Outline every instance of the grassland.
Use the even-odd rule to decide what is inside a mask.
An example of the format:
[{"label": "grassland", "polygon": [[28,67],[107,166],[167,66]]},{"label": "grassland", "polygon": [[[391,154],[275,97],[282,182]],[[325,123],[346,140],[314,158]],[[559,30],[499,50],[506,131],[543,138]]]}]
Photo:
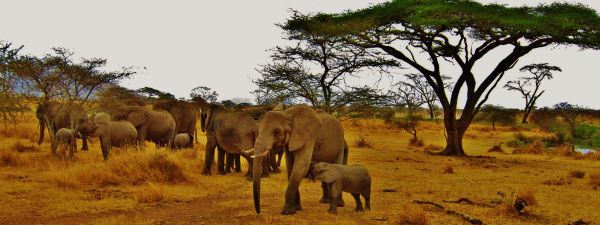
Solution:
[{"label": "grassland", "polygon": [[[346,137],[351,146],[349,162],[367,165],[373,178],[372,211],[361,213],[353,212],[353,201],[349,195],[345,195],[347,206],[338,210],[338,215],[327,214],[327,205],[318,203],[321,184],[305,180],[301,186],[303,210],[292,217],[279,215],[286,183],[285,174],[275,174],[263,180],[262,205],[263,214],[257,216],[253,211],[250,184],[240,172],[226,175],[200,176],[204,155],[202,142],[193,149],[174,152],[158,149],[148,142],[146,151],[116,149],[108,162],[103,162],[97,139],[92,141],[89,152],[77,152],[74,161],[66,162],[51,156],[48,140],[41,146],[36,145],[37,131],[35,119],[14,129],[0,130],[0,224],[411,224],[468,224],[456,215],[450,215],[430,205],[414,204],[415,200],[437,202],[449,209],[468,214],[488,224],[563,224],[580,219],[587,221],[600,221],[598,210],[600,203],[600,184],[600,161],[589,159],[577,159],[554,154],[516,155],[505,153],[488,153],[488,149],[500,142],[507,142],[517,131],[531,137],[549,135],[536,129],[502,127],[495,131],[484,125],[473,125],[465,140],[466,152],[471,155],[490,156],[494,158],[460,158],[433,156],[425,153],[423,149],[437,149],[444,144],[443,128],[434,122],[424,122],[420,128],[420,137],[424,139],[425,147],[409,147],[409,135],[398,129],[390,128],[375,120],[344,121]],[[527,213],[520,215],[512,210],[511,204],[518,195],[535,200],[536,204],[527,208]],[[470,198],[476,205],[447,203],[460,198]],[[355,142],[364,137],[366,147],[357,147]],[[512,150],[502,146],[507,153]],[[199,140],[204,143],[204,135]]]}]

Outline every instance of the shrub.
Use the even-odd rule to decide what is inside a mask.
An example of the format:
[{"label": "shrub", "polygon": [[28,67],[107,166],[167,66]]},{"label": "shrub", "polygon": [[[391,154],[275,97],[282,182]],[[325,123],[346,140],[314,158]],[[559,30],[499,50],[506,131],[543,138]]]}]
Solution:
[{"label": "shrub", "polygon": [[16,166],[22,163],[22,159],[21,157],[17,152],[5,149],[0,149],[0,166]]},{"label": "shrub", "polygon": [[592,187],[596,188],[600,187],[600,172],[596,172],[594,173],[590,173],[589,178],[589,183]]},{"label": "shrub", "polygon": [[585,172],[583,171],[577,170],[572,171],[570,173],[570,177],[577,178],[581,179],[582,178],[585,176]]},{"label": "shrub", "polygon": [[531,144],[527,146],[522,148],[518,148],[513,151],[513,154],[542,154],[544,151],[544,145],[541,140],[537,140]]},{"label": "shrub", "polygon": [[371,146],[371,145],[366,139],[363,135],[359,135],[358,139],[356,140],[355,144],[357,147],[366,148],[370,148]]},{"label": "shrub", "polygon": [[39,151],[39,148],[36,146],[32,144],[28,145],[29,146],[24,145],[21,141],[17,140],[13,145],[13,149],[18,152],[22,153],[23,152],[35,152]]},{"label": "shrub", "polygon": [[168,183],[179,183],[187,181],[187,179],[180,165],[175,163],[174,161],[167,158],[167,155],[163,154],[153,154],[148,162],[148,167],[150,171],[148,171],[154,175],[154,181]]},{"label": "shrub", "polygon": [[493,146],[489,149],[488,150],[487,152],[494,152],[505,153],[501,146],[502,144],[503,143],[499,143]]},{"label": "shrub", "polygon": [[534,189],[530,188],[525,188],[518,192],[517,191],[516,197],[517,199],[521,199],[525,201],[529,206],[533,206],[537,205],[537,201],[535,197],[535,193]]},{"label": "shrub", "polygon": [[455,173],[454,172],[453,167],[450,165],[448,165],[444,167],[444,173],[449,174]]},{"label": "shrub", "polygon": [[525,146],[530,144],[533,143],[534,139],[526,136],[522,133],[516,133],[511,141],[507,142],[507,146],[509,147],[516,148]]},{"label": "shrub", "polygon": [[140,203],[150,203],[159,202],[167,200],[167,196],[163,187],[162,186],[158,186],[152,183],[149,183],[147,187],[135,193],[134,197],[137,202]]},{"label": "shrub", "polygon": [[397,224],[401,224],[420,225],[429,225],[430,223],[427,217],[425,212],[422,208],[418,207],[409,207],[401,213],[399,221],[397,221]]},{"label": "shrub", "polygon": [[424,146],[424,141],[422,139],[416,138],[415,139],[414,137],[409,140],[409,145],[411,146],[420,147]]}]

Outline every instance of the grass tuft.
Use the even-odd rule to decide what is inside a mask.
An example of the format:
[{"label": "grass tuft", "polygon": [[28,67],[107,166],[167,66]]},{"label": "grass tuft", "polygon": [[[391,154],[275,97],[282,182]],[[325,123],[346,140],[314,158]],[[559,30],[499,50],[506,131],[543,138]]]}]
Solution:
[{"label": "grass tuft", "polygon": [[406,210],[401,212],[399,221],[397,221],[397,224],[401,224],[420,225],[429,225],[430,223],[428,218],[423,208],[419,207],[408,207]]},{"label": "grass tuft", "polygon": [[355,145],[356,147],[365,148],[370,148],[371,146],[371,145],[366,139],[363,135],[359,135],[357,141],[356,139]]},{"label": "grass tuft", "polygon": [[585,176],[585,172],[583,171],[577,170],[572,171],[570,173],[570,177],[575,178],[581,179],[582,178]]}]

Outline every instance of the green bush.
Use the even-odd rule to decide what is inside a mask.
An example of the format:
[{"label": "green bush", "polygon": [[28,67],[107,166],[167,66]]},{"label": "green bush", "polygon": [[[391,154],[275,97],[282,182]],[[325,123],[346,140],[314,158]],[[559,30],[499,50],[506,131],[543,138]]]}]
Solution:
[{"label": "green bush", "polygon": [[506,143],[508,147],[516,148],[525,146],[530,144],[534,142],[534,138],[528,137],[526,136],[522,133],[516,133],[513,138],[513,139]]}]

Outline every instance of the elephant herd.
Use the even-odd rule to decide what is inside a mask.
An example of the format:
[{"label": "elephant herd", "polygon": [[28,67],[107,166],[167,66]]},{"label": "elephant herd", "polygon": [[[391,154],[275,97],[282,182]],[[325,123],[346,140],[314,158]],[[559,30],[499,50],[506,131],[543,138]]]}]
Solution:
[{"label": "elephant herd", "polygon": [[[285,155],[288,180],[285,196],[285,203],[281,213],[287,215],[302,209],[300,202],[299,184],[308,175],[311,163],[318,162],[346,165],[348,160],[348,147],[344,138],[344,132],[341,123],[331,115],[321,110],[315,110],[306,106],[294,106],[287,109],[276,109],[262,113],[258,116],[252,117],[248,112],[227,110],[219,105],[203,103],[199,104],[182,101],[164,101],[155,103],[152,109],[139,105],[124,105],[111,109],[99,110],[104,112],[89,116],[80,108],[54,102],[39,105],[36,112],[40,126],[39,144],[43,141],[46,126],[50,135],[53,154],[63,138],[55,137],[61,129],[70,129],[73,135],[84,140],[82,150],[87,150],[87,138],[99,138],[104,159],[107,161],[111,147],[132,146],[143,148],[145,141],[154,142],[158,147],[177,148],[190,148],[197,139],[196,123],[199,118],[202,131],[206,133],[205,159],[202,174],[210,175],[215,152],[217,149],[217,169],[219,174],[226,174],[233,168],[237,171],[241,171],[239,159],[244,158],[248,163],[246,178],[252,180],[254,206],[256,213],[260,213],[261,178],[266,177],[272,172],[278,172],[281,158]],[[329,190],[331,186],[323,181],[322,186],[323,195],[320,202],[325,203],[330,201]],[[340,197],[338,205],[343,206],[344,202]]]}]

